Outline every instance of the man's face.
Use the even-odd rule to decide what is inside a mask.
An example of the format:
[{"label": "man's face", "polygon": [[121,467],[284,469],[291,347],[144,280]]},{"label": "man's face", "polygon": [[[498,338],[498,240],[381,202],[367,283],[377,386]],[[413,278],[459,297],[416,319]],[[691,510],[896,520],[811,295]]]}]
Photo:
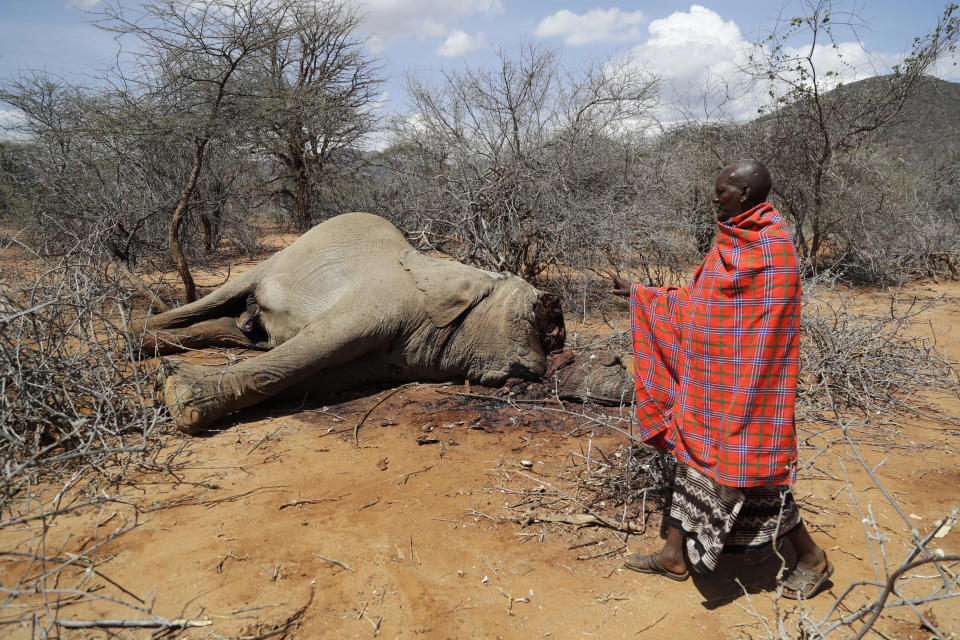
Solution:
[{"label": "man's face", "polygon": [[742,187],[734,180],[732,168],[726,168],[718,175],[715,185],[715,193],[712,201],[717,207],[717,218],[719,222],[725,222],[731,218],[745,211],[744,204],[747,199],[747,187]]}]

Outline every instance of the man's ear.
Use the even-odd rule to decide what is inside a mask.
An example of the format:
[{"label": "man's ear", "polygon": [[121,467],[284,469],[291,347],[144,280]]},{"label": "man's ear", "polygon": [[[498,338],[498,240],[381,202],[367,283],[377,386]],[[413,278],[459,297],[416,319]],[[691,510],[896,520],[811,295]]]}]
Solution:
[{"label": "man's ear", "polygon": [[489,294],[496,282],[508,276],[489,272],[452,261],[437,259],[412,249],[402,252],[400,259],[402,266],[413,276],[416,286],[425,296],[424,304],[426,312],[435,326],[440,327],[446,326]]},{"label": "man's ear", "polygon": [[740,201],[745,203],[750,201],[751,193],[752,189],[750,184],[745,184],[743,188],[742,194],[740,198]]}]

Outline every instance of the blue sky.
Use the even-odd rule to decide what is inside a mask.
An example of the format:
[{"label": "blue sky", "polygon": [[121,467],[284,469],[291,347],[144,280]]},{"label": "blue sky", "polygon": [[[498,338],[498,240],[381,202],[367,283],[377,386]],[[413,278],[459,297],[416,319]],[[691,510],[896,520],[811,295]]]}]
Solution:
[{"label": "blue sky", "polygon": [[[490,60],[496,47],[514,51],[521,43],[533,42],[560,49],[564,61],[571,63],[632,53],[636,63],[665,77],[665,100],[693,92],[709,78],[736,73],[736,63],[744,47],[770,31],[779,16],[788,18],[799,13],[800,1],[708,0],[696,4],[679,1],[602,3],[596,1],[444,0],[364,0],[365,20],[362,32],[372,52],[383,60],[390,78],[384,87],[384,109],[395,112],[405,110],[402,76],[408,70],[431,78],[440,68],[455,68],[464,64],[482,65]],[[97,10],[100,0],[0,0],[0,81],[14,78],[23,69],[42,69],[78,83],[110,63],[118,47],[111,35],[92,27],[84,10]],[[865,24],[857,33],[841,31],[841,38],[858,77],[884,71],[906,51],[913,38],[930,30],[946,4],[931,0],[900,1],[872,0],[858,3],[835,2],[834,11],[853,8]],[[960,82],[960,68],[944,62],[936,75]],[[0,112],[0,126],[12,116]],[[835,64],[824,52],[823,66]]]}]

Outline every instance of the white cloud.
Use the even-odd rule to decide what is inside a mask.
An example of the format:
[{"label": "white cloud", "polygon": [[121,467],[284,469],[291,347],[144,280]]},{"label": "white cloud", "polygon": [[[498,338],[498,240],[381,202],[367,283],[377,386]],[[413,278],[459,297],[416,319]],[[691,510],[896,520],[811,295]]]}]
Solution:
[{"label": "white cloud", "polygon": [[90,9],[96,6],[102,2],[102,0],[70,0],[65,6],[69,8]]},{"label": "white cloud", "polygon": [[0,140],[9,141],[24,141],[28,139],[28,136],[22,128],[26,123],[27,119],[24,113],[20,110],[0,109]]},{"label": "white cloud", "polygon": [[371,49],[378,52],[396,41],[408,37],[431,38],[442,38],[448,36],[452,30],[456,28],[462,19],[476,15],[491,16],[502,14],[504,10],[501,0],[461,0],[454,2],[447,0],[355,0],[366,16],[361,28],[368,36],[368,43]]},{"label": "white cloud", "polygon": [[[727,84],[743,79],[737,69],[747,63],[752,45],[743,39],[739,29],[733,21],[725,21],[717,13],[698,5],[692,5],[688,12],[675,12],[667,17],[652,21],[649,26],[650,38],[629,53],[642,67],[661,76],[665,103],[677,105],[681,109],[697,111],[700,116],[716,116],[712,112],[728,99]],[[668,120],[677,116],[661,112],[660,116]]]},{"label": "white cloud", "polygon": [[479,33],[472,35],[458,29],[451,32],[445,41],[436,51],[437,54],[444,57],[459,57],[469,51],[485,47],[487,43],[483,33]]},{"label": "white cloud", "polygon": [[26,121],[26,117],[20,109],[15,110],[7,109],[0,109],[0,129],[12,129],[20,127],[24,125]]},{"label": "white cloud", "polygon": [[[699,5],[692,5],[687,12],[677,12],[649,24],[649,39],[631,50],[629,55],[645,70],[654,72],[663,78],[662,88],[663,102],[684,113],[705,118],[750,118],[756,116],[758,108],[769,102],[769,91],[781,92],[785,90],[785,84],[766,82],[757,83],[745,69],[750,65],[750,55],[761,60],[768,52],[759,45],[744,39],[737,25],[731,20],[725,21],[718,13]],[[822,87],[829,89],[841,81],[847,83],[885,72],[898,60],[896,56],[869,52],[860,43],[852,41],[814,47],[812,57]],[[801,37],[787,43],[782,53],[788,56],[805,56],[809,51],[810,44]],[[663,107],[658,114],[667,121],[681,117],[674,110]],[[795,75],[788,80],[797,80]]]},{"label": "white cloud", "polygon": [[594,42],[619,42],[639,39],[641,35],[639,25],[647,21],[642,11],[625,12],[616,7],[609,9],[593,9],[582,15],[563,9],[541,20],[534,33],[537,37],[546,38],[562,36],[566,45],[578,46]]},{"label": "white cloud", "polygon": [[835,45],[815,45],[811,54],[810,47],[790,47],[786,49],[788,55],[800,57],[810,56],[822,87],[828,90],[833,88],[841,82],[848,83],[888,72],[890,66],[897,62],[897,56],[869,53],[860,42],[842,42]]},{"label": "white cloud", "polygon": [[651,37],[647,45],[654,47],[669,47],[713,45],[728,48],[735,48],[743,42],[739,29],[732,20],[725,22],[716,12],[699,5],[691,5],[689,12],[675,12],[666,18],[652,21],[649,26]]}]

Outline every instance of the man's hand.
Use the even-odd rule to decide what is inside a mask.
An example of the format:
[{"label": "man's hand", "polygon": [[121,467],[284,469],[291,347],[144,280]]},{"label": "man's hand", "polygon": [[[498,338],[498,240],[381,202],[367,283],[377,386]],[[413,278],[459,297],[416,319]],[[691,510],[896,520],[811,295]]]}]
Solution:
[{"label": "man's hand", "polygon": [[612,294],[624,297],[629,297],[631,293],[632,283],[622,278],[616,274],[609,271],[605,273],[612,279],[612,288],[610,292]]}]

